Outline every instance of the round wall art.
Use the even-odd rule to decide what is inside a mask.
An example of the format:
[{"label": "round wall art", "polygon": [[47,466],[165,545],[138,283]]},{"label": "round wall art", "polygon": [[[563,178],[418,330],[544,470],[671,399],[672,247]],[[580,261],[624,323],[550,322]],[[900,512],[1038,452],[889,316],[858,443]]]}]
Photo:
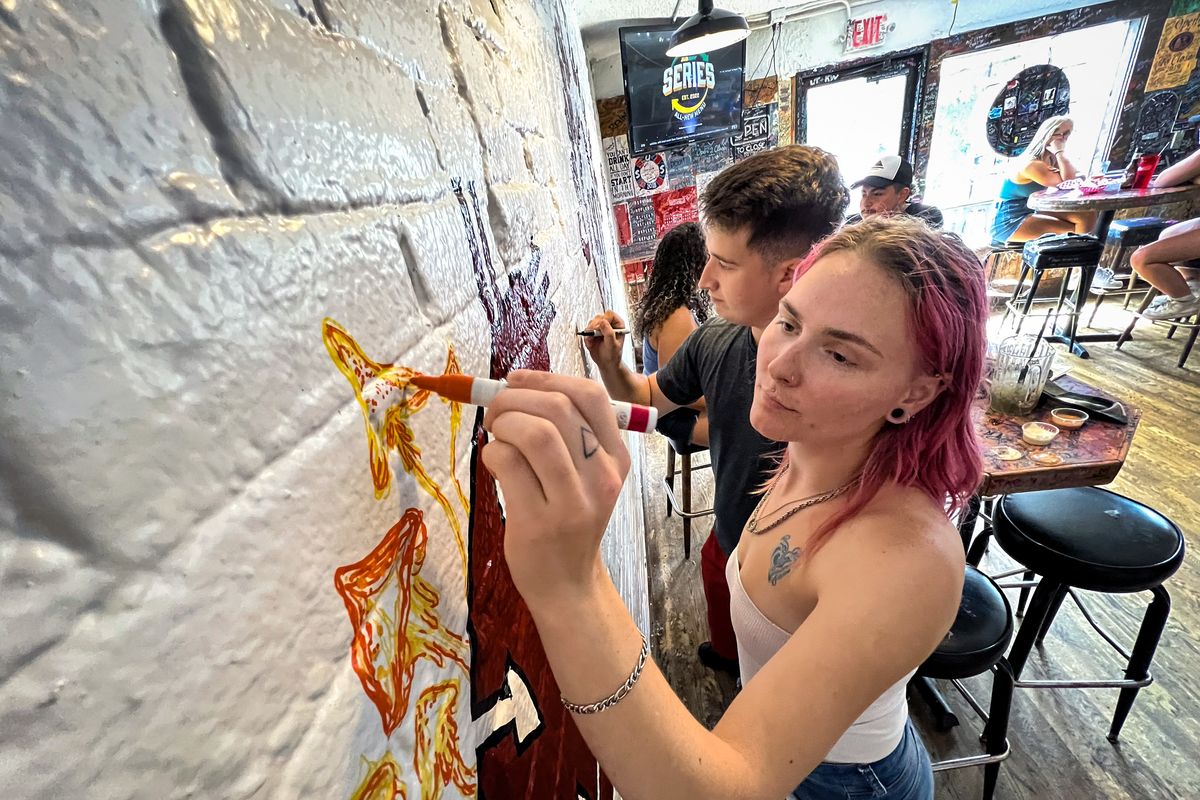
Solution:
[{"label": "round wall art", "polygon": [[1060,68],[1047,64],[1026,68],[1008,81],[991,105],[986,122],[986,134],[989,145],[999,154],[1010,157],[1020,155],[1026,148],[1040,124],[1049,117],[1068,113],[1070,102],[1070,86],[1068,78]]}]

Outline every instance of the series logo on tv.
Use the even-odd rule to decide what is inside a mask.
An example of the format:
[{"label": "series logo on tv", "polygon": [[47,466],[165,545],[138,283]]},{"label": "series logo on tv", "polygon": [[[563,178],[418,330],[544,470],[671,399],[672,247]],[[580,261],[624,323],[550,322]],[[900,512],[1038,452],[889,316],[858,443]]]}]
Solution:
[{"label": "series logo on tv", "polygon": [[697,55],[682,57],[673,61],[672,65],[663,71],[662,93],[664,97],[670,98],[673,115],[681,121],[689,121],[695,119],[703,111],[709,90],[715,88],[715,70],[706,53]]}]

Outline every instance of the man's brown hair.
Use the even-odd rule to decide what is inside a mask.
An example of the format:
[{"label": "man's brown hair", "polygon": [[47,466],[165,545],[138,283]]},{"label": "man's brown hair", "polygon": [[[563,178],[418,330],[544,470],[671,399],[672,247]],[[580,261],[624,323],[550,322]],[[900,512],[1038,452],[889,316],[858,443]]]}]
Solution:
[{"label": "man's brown hair", "polygon": [[805,255],[813,244],[834,231],[843,219],[850,198],[835,158],[821,149],[805,145],[789,145],[756,153],[722,170],[706,187],[702,199],[703,221],[727,231],[749,229],[748,246],[771,264]]}]

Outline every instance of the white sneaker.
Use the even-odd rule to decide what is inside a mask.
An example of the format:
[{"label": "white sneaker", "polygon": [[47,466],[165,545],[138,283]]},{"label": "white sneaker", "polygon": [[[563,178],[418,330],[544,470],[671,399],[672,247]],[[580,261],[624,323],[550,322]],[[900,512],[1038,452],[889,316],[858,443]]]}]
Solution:
[{"label": "white sneaker", "polygon": [[1162,294],[1158,294],[1151,302],[1147,309],[1161,308],[1167,301],[1171,299],[1168,295]]},{"label": "white sneaker", "polygon": [[1141,315],[1146,318],[1153,320],[1170,320],[1190,316],[1200,311],[1200,297],[1192,295],[1184,299],[1169,299],[1159,307],[1153,305]]},{"label": "white sneaker", "polygon": [[1125,285],[1123,280],[1116,278],[1112,270],[1107,268],[1099,268],[1095,273],[1091,285],[1091,289],[1096,290],[1106,290],[1110,291],[1122,288]]}]

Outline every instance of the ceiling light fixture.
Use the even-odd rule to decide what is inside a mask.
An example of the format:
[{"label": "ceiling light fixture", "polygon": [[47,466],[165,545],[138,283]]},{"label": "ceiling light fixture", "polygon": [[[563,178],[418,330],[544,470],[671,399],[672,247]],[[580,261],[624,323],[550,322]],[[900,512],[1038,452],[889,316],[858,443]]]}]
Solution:
[{"label": "ceiling light fixture", "polygon": [[722,9],[714,9],[712,0],[700,0],[698,13],[689,18],[672,34],[666,55],[673,58],[696,55],[709,52],[735,44],[747,38],[751,32],[744,16]]}]

